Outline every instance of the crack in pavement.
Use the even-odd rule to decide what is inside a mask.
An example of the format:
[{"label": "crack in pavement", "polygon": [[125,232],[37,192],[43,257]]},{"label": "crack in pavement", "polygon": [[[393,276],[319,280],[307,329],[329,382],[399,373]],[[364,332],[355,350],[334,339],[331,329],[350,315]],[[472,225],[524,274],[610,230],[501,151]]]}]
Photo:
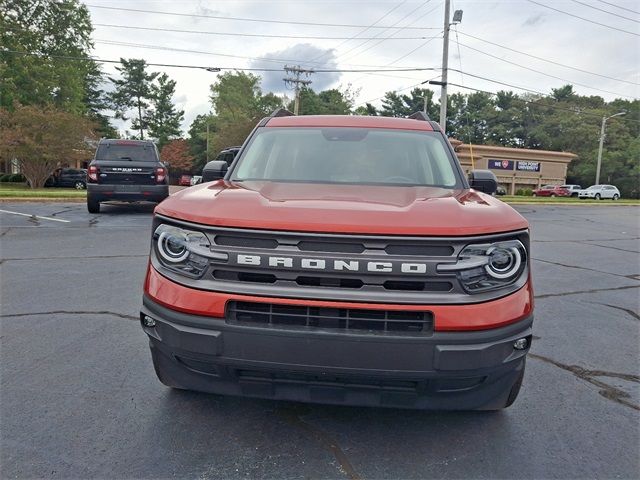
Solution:
[{"label": "crack in pavement", "polygon": [[567,365],[547,357],[529,352],[529,356],[562,369],[571,373],[576,377],[600,388],[598,393],[603,397],[633,409],[640,411],[640,406],[628,400],[631,395],[594,377],[605,377],[616,378],[636,383],[640,383],[640,376],[631,374],[624,374],[599,370],[589,370],[576,365]]},{"label": "crack in pavement", "polygon": [[4,236],[11,231],[12,227],[7,227],[1,234],[0,232],[0,237],[3,237]]},{"label": "crack in pavement", "polygon": [[602,271],[596,269],[592,269],[592,268],[573,265],[565,264],[559,262],[555,262],[531,257],[532,260],[553,265],[567,268],[571,268],[576,269],[585,270],[597,273],[615,276],[627,278],[629,276],[620,274]]},{"label": "crack in pavement", "polygon": [[67,212],[78,209],[75,207],[68,207],[70,208],[66,208],[60,211],[55,212],[50,214],[49,216],[53,217],[59,214]]},{"label": "crack in pavement", "polygon": [[605,248],[631,253],[636,253],[636,254],[640,253],[640,251],[637,251],[625,249],[618,247],[609,246],[605,245],[601,245],[593,243],[585,242],[575,242],[586,245],[591,245],[603,248]]},{"label": "crack in pavement", "polygon": [[108,255],[84,256],[80,257],[74,256],[41,257],[12,258],[6,258],[0,259],[0,263],[7,261],[21,261],[44,260],[53,260],[84,259],[99,259],[122,258],[131,258],[148,257],[148,253],[144,254],[118,255]]},{"label": "crack in pavement", "polygon": [[615,305],[605,304],[607,303],[593,302],[589,302],[591,303],[608,307],[610,308],[619,310],[628,314],[637,320],[640,320],[640,314],[630,309],[629,309]]},{"label": "crack in pavement", "polygon": [[108,315],[129,320],[133,320],[138,321],[139,317],[106,310],[100,311],[80,311],[58,310],[51,310],[53,311],[37,312],[26,313],[4,314],[0,314],[0,318],[18,317],[22,317],[46,315],[56,315],[60,314],[71,315]]},{"label": "crack in pavement", "polygon": [[301,430],[305,433],[312,439],[333,455],[338,463],[341,471],[351,480],[362,480],[362,478],[356,471],[345,453],[338,444],[331,436],[321,429],[303,420],[299,417],[305,412],[296,412],[300,409],[295,407],[289,408],[277,408],[275,413],[285,420],[288,424]]},{"label": "crack in pavement", "polygon": [[575,291],[560,293],[555,293],[536,295],[535,296],[536,299],[541,299],[553,297],[561,297],[570,295],[581,294],[595,293],[607,291],[613,291],[631,289],[636,288],[640,288],[640,285],[633,285],[631,286],[625,286],[609,288],[593,289],[589,290]]}]

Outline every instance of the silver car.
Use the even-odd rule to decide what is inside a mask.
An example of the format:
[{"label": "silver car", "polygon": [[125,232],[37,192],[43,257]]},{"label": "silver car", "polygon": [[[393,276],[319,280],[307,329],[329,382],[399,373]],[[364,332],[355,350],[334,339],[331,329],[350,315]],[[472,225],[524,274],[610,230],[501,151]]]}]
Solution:
[{"label": "silver car", "polygon": [[573,197],[578,197],[579,191],[583,189],[580,185],[570,184],[566,184],[568,185],[563,185],[559,188],[564,188],[568,190],[570,192],[570,196]]},{"label": "silver car", "polygon": [[578,197],[582,199],[585,198],[590,198],[598,200],[603,199],[607,199],[618,200],[620,197],[620,193],[617,187],[610,185],[594,185],[578,192]]}]

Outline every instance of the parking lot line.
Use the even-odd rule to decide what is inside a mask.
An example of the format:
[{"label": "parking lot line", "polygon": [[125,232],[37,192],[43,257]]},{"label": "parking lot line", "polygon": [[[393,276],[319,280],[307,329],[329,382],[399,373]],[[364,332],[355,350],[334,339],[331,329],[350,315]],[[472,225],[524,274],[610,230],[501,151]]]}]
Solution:
[{"label": "parking lot line", "polygon": [[53,221],[66,223],[70,223],[70,221],[68,220],[54,218],[34,215],[32,214],[28,214],[17,212],[5,210],[0,209],[0,213],[4,213],[34,218]]}]

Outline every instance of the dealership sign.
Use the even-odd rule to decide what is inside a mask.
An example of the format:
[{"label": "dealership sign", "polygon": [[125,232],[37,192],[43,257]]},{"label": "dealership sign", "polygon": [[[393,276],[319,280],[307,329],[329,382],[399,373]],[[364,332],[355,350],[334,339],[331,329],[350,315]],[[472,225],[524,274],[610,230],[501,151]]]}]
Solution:
[{"label": "dealership sign", "polygon": [[489,169],[508,170],[513,170],[514,168],[514,161],[510,160],[505,160],[489,159],[488,161],[488,165]]},{"label": "dealership sign", "polygon": [[516,170],[523,171],[536,172],[540,172],[540,162],[524,161],[518,161],[516,166]]}]

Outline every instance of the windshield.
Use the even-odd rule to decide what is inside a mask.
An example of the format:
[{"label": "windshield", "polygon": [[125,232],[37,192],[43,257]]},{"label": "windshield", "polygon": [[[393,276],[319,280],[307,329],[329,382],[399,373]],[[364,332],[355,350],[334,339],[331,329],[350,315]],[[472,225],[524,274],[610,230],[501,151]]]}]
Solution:
[{"label": "windshield", "polygon": [[597,190],[601,188],[600,186],[591,186],[586,189],[588,190]]},{"label": "windshield", "polygon": [[249,143],[232,175],[232,180],[258,180],[327,183],[413,185],[435,186],[452,188],[461,186],[456,166],[441,135],[434,132],[357,128],[264,128],[258,130]]},{"label": "windshield", "polygon": [[111,161],[126,160],[137,161],[154,162],[158,161],[155,150],[150,144],[128,144],[124,145],[116,144],[103,144],[98,147],[96,155],[96,159],[101,160]]}]

